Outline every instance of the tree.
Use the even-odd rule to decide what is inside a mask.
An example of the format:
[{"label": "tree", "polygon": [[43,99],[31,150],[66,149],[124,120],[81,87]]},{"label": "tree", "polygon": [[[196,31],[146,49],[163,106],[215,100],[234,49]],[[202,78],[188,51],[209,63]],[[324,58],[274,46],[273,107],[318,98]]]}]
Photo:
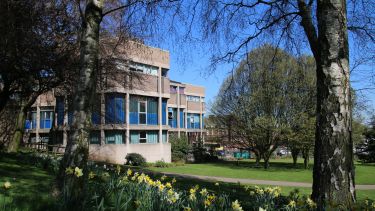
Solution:
[{"label": "tree", "polygon": [[[216,117],[214,120],[225,126],[231,130],[232,137],[228,142],[234,147],[246,149],[254,153],[258,164],[260,159],[264,158],[264,168],[269,168],[269,158],[277,147],[284,144],[293,143],[296,149],[301,150],[303,140],[299,140],[305,132],[300,129],[304,123],[301,116],[314,114],[314,106],[310,105],[314,98],[314,78],[311,73],[311,62],[310,66],[306,63],[298,64],[298,60],[289,55],[280,49],[275,50],[272,46],[266,45],[250,52],[245,60],[244,59],[236,70],[233,76],[229,76],[222,85],[218,97],[211,110]],[[307,60],[300,59],[303,62]]]},{"label": "tree", "polygon": [[353,159],[353,146],[351,136],[351,111],[350,102],[349,54],[348,29],[355,31],[353,38],[362,37],[361,42],[374,43],[374,33],[373,29],[374,18],[372,1],[348,1],[348,5],[345,0],[303,0],[291,1],[277,0],[271,1],[257,0],[249,1],[229,0],[227,1],[206,1],[198,8],[199,1],[194,2],[192,12],[191,19],[195,20],[197,13],[201,12],[204,38],[212,38],[213,54],[212,63],[214,67],[220,62],[230,62],[242,57],[243,53],[247,53],[249,46],[258,40],[269,38],[277,45],[283,45],[294,51],[305,51],[304,44],[307,42],[316,62],[317,88],[317,107],[315,145],[314,155],[313,188],[312,198],[318,203],[318,210],[329,204],[339,205],[350,208],[355,200],[355,189]]},{"label": "tree", "polygon": [[375,117],[372,117],[370,124],[370,128],[367,128],[363,134],[365,138],[364,139],[362,142],[363,143],[359,143],[356,148],[356,153],[359,159],[364,162],[368,163],[372,163],[375,162]]},{"label": "tree", "polygon": [[[88,175],[87,164],[89,148],[88,143],[88,136],[90,128],[91,111],[95,94],[96,96],[97,79],[101,63],[99,63],[100,47],[99,49],[100,33],[104,31],[113,37],[121,37],[128,32],[136,37],[136,31],[133,27],[135,26],[140,27],[140,32],[145,33],[150,33],[151,31],[145,23],[152,25],[152,22],[157,15],[155,7],[159,1],[145,1],[147,0],[122,1],[87,0],[88,1],[77,1],[77,4],[72,5],[72,9],[79,11],[79,15],[81,22],[78,33],[80,45],[79,61],[80,67],[76,85],[73,90],[74,95],[71,107],[72,107],[73,119],[64,156],[60,166],[58,177],[59,187],[63,192],[66,197],[67,205],[76,209],[82,209],[84,204],[86,184],[88,179]],[[79,177],[73,177],[64,172],[70,168],[77,168],[83,170],[83,176]],[[135,20],[140,20],[134,23]],[[129,23],[134,25],[128,25]]]},{"label": "tree", "polygon": [[11,1],[5,0],[0,3],[0,10],[3,15],[0,18],[0,28],[2,32],[0,38],[0,112],[5,108],[8,102],[12,99],[13,108],[18,110],[14,126],[14,133],[8,144],[8,151],[13,152],[17,151],[21,140],[23,136],[26,113],[39,95],[64,82],[69,80],[69,69],[75,65],[74,55],[76,51],[74,28],[75,24],[74,19],[69,13],[65,13],[67,6],[59,1],[36,1],[32,0],[22,1]]}]

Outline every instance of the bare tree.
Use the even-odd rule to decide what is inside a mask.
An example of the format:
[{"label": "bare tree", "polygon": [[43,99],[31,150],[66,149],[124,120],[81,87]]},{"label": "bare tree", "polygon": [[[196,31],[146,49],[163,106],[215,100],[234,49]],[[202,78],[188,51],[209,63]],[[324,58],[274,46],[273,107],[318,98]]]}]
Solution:
[{"label": "bare tree", "polygon": [[363,42],[372,45],[374,41],[374,13],[373,15],[374,5],[372,1],[318,0],[299,0],[295,1],[275,0],[230,0],[226,1],[193,1],[191,20],[197,21],[197,17],[202,18],[203,37],[211,40],[213,48],[212,60],[214,67],[221,62],[227,62],[238,61],[254,43],[269,38],[275,44],[287,47],[291,51],[303,53],[308,45],[313,55],[316,63],[317,85],[317,102],[316,135],[314,159],[313,193],[312,198],[317,202],[319,210],[329,204],[341,205],[350,208],[355,200],[355,189],[353,159],[353,149],[351,137],[351,121],[349,63],[348,27],[361,37]]}]

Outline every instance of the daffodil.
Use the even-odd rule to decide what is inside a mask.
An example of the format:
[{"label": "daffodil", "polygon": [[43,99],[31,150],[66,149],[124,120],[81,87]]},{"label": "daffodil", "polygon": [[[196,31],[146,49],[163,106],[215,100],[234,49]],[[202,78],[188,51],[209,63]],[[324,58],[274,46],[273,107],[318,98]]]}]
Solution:
[{"label": "daffodil", "polygon": [[372,203],[372,208],[375,209],[375,202]]},{"label": "daffodil", "polygon": [[232,207],[233,211],[243,211],[242,207],[241,207],[239,202],[237,201],[239,200],[234,200],[236,201],[232,202]]},{"label": "daffodil", "polygon": [[217,182],[216,181],[215,186],[219,186],[219,183]]},{"label": "daffodil", "polygon": [[174,177],[171,182],[172,182],[172,184],[176,183],[176,179]]},{"label": "daffodil", "polygon": [[74,172],[75,176],[77,177],[81,177],[83,174],[82,169],[81,169],[77,167],[75,167]]},{"label": "daffodil", "polygon": [[296,202],[293,200],[291,200],[288,205],[290,207],[294,208],[296,206]]},{"label": "daffodil", "polygon": [[164,181],[167,177],[168,176],[164,175],[159,179],[162,181]]},{"label": "daffodil", "polygon": [[132,173],[131,169],[128,169],[127,172],[127,176],[130,176]]},{"label": "daffodil", "polygon": [[207,193],[207,188],[206,190],[205,188],[201,190],[200,193],[200,194],[204,196],[207,195],[208,191]]},{"label": "daffodil", "polygon": [[184,211],[191,211],[193,210],[189,207],[184,207]]},{"label": "daffodil", "polygon": [[165,187],[169,188],[173,188],[172,187],[171,183],[167,182],[165,185]]},{"label": "daffodil", "polygon": [[116,168],[116,173],[119,175],[121,173],[121,169],[120,165],[117,165]]},{"label": "daffodil", "polygon": [[264,209],[261,207],[259,207],[259,211],[266,211],[266,209]]},{"label": "daffodil", "polygon": [[11,184],[9,181],[6,181],[3,185],[4,188],[7,189],[11,188],[12,185]]},{"label": "daffodil", "polygon": [[204,202],[205,207],[209,207],[211,204],[211,203],[207,198]]},{"label": "daffodil", "polygon": [[65,173],[69,175],[74,173],[74,172],[73,168],[69,167],[67,167],[65,171]]},{"label": "daffodil", "polygon": [[315,208],[316,207],[316,203],[312,200],[309,198],[308,199],[307,197],[306,202],[309,206],[311,208]]},{"label": "daffodil", "polygon": [[88,174],[89,179],[92,179],[96,176],[94,172],[90,171],[89,176]]}]

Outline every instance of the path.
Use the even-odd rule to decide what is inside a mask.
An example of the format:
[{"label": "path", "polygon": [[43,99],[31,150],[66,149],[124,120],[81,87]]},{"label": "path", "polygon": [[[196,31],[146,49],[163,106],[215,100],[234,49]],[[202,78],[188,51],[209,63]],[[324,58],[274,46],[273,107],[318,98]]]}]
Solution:
[{"label": "path", "polygon": [[[259,185],[265,185],[280,186],[301,187],[306,187],[311,188],[313,184],[309,183],[297,182],[281,181],[261,180],[251,179],[229,178],[224,177],[206,176],[196,175],[184,174],[174,173],[164,172],[160,172],[168,176],[176,176],[186,178],[217,181],[233,183],[237,183]],[[356,189],[359,190],[375,190],[375,185],[356,185]]]}]

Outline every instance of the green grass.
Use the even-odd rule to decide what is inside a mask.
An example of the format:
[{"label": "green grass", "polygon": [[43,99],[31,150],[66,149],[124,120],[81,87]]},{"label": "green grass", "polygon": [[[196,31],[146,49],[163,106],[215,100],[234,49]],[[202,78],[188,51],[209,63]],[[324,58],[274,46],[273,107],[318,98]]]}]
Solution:
[{"label": "green grass", "polygon": [[[183,166],[179,166],[167,168],[148,168],[154,171],[174,173],[189,174],[207,176],[227,177],[232,178],[251,179],[255,179],[279,181],[302,182],[312,182],[312,164],[310,164],[310,169],[304,169],[301,158],[297,166],[298,167],[293,167],[291,159],[273,159],[270,164],[270,168],[266,170],[261,167],[256,167],[254,161],[255,160],[243,160],[238,163],[235,161],[229,161],[212,163],[198,164],[187,164]],[[375,184],[375,176],[374,178],[375,169],[375,165],[367,165],[356,163],[356,184]]]},{"label": "green grass", "polygon": [[[0,210],[4,208],[4,200],[7,209],[30,210],[44,210],[44,208],[53,203],[49,194],[51,190],[51,186],[53,182],[53,176],[46,171],[45,171],[33,166],[19,163],[15,157],[9,156],[4,156],[0,157]],[[10,181],[12,187],[6,191],[3,187],[4,182]]]}]

